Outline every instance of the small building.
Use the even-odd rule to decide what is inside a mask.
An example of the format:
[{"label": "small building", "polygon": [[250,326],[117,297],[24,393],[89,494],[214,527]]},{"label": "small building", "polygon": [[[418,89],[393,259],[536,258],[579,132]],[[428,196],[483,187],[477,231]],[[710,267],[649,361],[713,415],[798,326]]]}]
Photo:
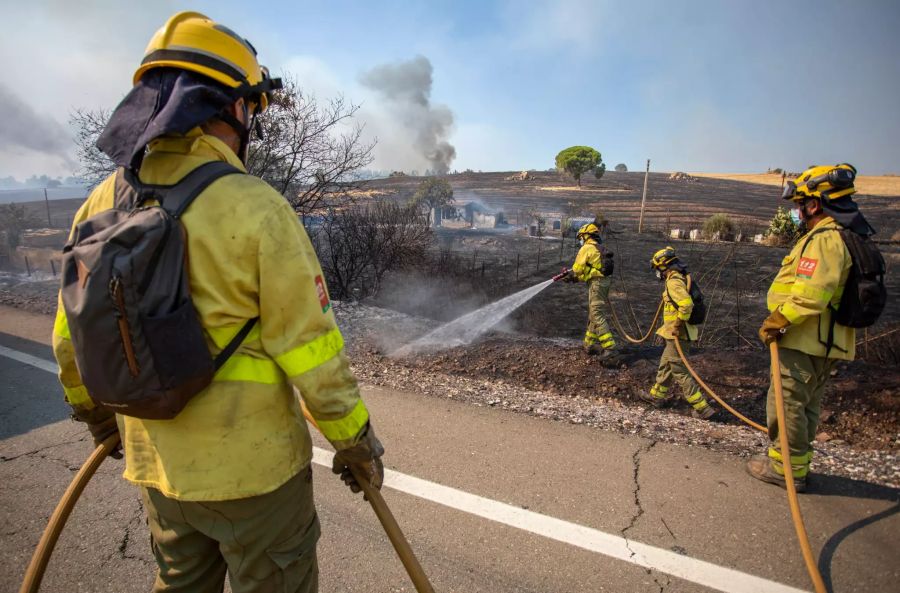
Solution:
[{"label": "small building", "polygon": [[478,202],[468,202],[464,208],[466,221],[474,227],[485,228],[496,228],[498,225],[505,224],[505,219],[503,213],[495,211]]}]

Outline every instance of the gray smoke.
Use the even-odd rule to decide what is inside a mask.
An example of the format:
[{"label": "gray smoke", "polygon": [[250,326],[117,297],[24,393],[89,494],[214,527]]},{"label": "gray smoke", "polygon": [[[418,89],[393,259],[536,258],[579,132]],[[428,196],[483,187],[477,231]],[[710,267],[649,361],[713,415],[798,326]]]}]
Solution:
[{"label": "gray smoke", "polygon": [[423,56],[417,56],[411,60],[377,66],[361,76],[360,80],[363,85],[377,92],[387,104],[396,122],[413,134],[412,143],[416,152],[428,162],[431,170],[438,174],[447,174],[457,151],[447,140],[453,124],[453,114],[447,106],[432,105],[430,100],[433,68],[429,60]]},{"label": "gray smoke", "polygon": [[69,165],[74,164],[68,152],[72,147],[71,135],[62,125],[50,117],[42,116],[5,86],[0,83],[0,144],[0,148],[7,150],[21,148],[60,157]]}]

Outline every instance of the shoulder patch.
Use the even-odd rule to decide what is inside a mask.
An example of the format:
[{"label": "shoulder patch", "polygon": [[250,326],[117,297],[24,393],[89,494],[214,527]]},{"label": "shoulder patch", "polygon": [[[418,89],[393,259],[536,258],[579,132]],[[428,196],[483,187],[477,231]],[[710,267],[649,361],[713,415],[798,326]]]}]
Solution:
[{"label": "shoulder patch", "polygon": [[818,263],[817,259],[802,257],[798,263],[797,274],[799,276],[807,278],[811,278],[816,270]]},{"label": "shoulder patch", "polygon": [[315,279],[315,282],[319,300],[322,308],[322,313],[326,313],[330,309],[331,305],[322,275],[318,275]]}]

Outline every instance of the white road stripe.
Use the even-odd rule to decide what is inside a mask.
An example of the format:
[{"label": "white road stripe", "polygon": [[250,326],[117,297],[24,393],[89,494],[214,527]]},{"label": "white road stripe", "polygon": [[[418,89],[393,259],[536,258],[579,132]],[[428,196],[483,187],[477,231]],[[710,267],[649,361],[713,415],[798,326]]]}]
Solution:
[{"label": "white road stripe", "polygon": [[54,363],[16,350],[10,349],[0,345],[0,355],[4,356],[54,374],[58,374],[58,366]]},{"label": "white road stripe", "polygon": [[[395,471],[385,469],[385,486],[392,489],[457,510],[636,565],[661,572],[720,591],[731,593],[805,593],[802,590],[749,574],[631,540],[612,534],[517,507]],[[1,355],[55,374],[59,371],[56,364],[0,345]],[[331,468],[333,453],[317,447],[313,447],[313,463]]]},{"label": "white road stripe", "polygon": [[[598,530],[531,511],[391,470],[386,469],[384,486],[395,490],[493,521],[633,564],[661,572],[720,591],[732,593],[802,593],[802,590],[759,577],[676,553]],[[333,453],[318,447],[313,447],[313,463],[331,468]]]}]

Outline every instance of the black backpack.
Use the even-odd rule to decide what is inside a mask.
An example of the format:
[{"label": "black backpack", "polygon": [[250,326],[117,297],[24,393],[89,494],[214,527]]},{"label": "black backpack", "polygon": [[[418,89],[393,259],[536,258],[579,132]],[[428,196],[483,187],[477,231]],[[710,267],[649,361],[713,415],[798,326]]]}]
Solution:
[{"label": "black backpack", "polygon": [[[887,292],[884,280],[886,265],[878,247],[867,237],[843,228],[838,231],[851,257],[852,264],[840,302],[836,309],[831,306],[833,322],[847,327],[858,328],[869,327],[875,323],[884,309],[887,298]],[[832,229],[822,229],[811,234],[801,249],[801,255],[814,234]]]},{"label": "black backpack", "polygon": [[615,265],[614,257],[614,253],[607,250],[605,246],[601,243],[598,243],[598,247],[601,257],[601,267],[602,265],[601,273],[606,277],[612,277]]},{"label": "black backpack", "polygon": [[[226,162],[216,161],[198,167],[173,186],[144,185],[126,169],[119,169],[115,181],[115,206],[78,224],[64,249],[61,292],[78,368],[85,388],[94,402],[121,414],[149,419],[169,419],[175,417],[193,397],[209,385],[215,373],[246,337],[257,320],[251,318],[213,361],[190,295],[185,231],[179,219],[191,203],[209,184],[225,175],[242,173]],[[159,206],[145,206],[147,200],[157,200]]]},{"label": "black backpack", "polygon": [[[693,308],[687,322],[692,325],[699,325],[705,322],[707,315],[707,309],[702,292],[698,284],[693,281],[690,274],[686,274],[686,281],[688,293],[693,302]],[[674,301],[666,290],[670,301],[676,309],[678,308]]]}]

